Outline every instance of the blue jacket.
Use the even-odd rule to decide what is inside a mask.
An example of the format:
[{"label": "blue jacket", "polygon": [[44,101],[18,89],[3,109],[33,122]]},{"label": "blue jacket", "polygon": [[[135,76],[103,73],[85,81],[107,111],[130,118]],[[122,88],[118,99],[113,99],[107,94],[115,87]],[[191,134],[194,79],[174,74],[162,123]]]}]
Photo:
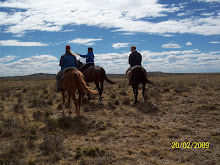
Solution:
[{"label": "blue jacket", "polygon": [[78,55],[81,57],[86,58],[86,63],[94,63],[94,56],[93,52],[89,52],[85,55]]},{"label": "blue jacket", "polygon": [[65,53],[67,54],[62,55],[60,59],[60,64],[59,64],[61,67],[61,71],[62,71],[67,68],[70,67],[76,67],[76,57],[69,53]]}]

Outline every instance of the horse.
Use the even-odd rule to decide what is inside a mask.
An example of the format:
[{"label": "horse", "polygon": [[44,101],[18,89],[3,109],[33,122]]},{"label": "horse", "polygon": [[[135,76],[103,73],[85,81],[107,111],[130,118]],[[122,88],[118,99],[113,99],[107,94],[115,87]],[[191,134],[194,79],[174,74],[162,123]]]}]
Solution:
[{"label": "horse", "polygon": [[[62,88],[61,93],[62,91],[63,103],[64,106],[65,102],[65,92],[66,90],[69,94],[68,102],[69,108],[69,115],[71,115],[71,103],[70,105],[71,97],[73,100],[75,105],[76,111],[76,115],[77,117],[80,116],[80,108],[82,95],[84,90],[93,94],[97,94],[99,92],[94,90],[89,89],[89,88],[86,84],[84,80],[84,76],[79,70],[75,69],[70,69],[66,68],[68,69],[64,70],[64,76],[61,81]],[[78,100],[76,100],[76,94],[75,96],[76,90],[78,90],[79,96]],[[64,114],[64,109],[63,111],[63,116]]]},{"label": "horse", "polygon": [[142,96],[143,94],[143,102],[145,102],[144,98],[145,96],[145,87],[146,83],[153,84],[151,81],[149,81],[145,75],[145,72],[141,66],[139,67],[137,67],[132,70],[132,72],[131,79],[130,79],[133,90],[133,91],[135,98],[134,104],[138,103],[137,97],[138,95],[138,86],[141,82],[143,86]]},{"label": "horse", "polygon": [[[95,82],[96,86],[97,90],[98,88],[99,94],[99,102],[101,105],[102,101],[103,96],[102,98],[103,86],[104,81],[105,79],[108,83],[113,84],[117,84],[111,80],[106,76],[106,72],[105,71],[102,67],[98,66],[91,66],[85,70],[83,74],[84,74],[85,78],[85,80],[87,83],[91,82]],[[76,66],[80,71],[84,65],[86,65],[81,62],[82,61],[77,60],[77,64]],[[99,85],[100,83],[100,87]]]}]

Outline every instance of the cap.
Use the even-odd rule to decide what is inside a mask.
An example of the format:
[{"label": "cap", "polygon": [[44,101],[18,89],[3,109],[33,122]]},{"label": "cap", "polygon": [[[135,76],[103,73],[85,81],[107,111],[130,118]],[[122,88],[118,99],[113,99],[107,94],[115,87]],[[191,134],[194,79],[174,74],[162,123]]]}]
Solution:
[{"label": "cap", "polygon": [[71,51],[71,48],[69,44],[68,46],[67,44],[66,49],[70,49]]}]

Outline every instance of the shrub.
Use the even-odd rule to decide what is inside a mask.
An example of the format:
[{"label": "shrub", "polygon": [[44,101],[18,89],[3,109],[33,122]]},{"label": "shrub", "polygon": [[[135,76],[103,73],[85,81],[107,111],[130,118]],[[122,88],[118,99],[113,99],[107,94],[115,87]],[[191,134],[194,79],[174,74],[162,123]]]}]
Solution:
[{"label": "shrub", "polygon": [[62,110],[63,108],[63,104],[61,103],[59,103],[57,107],[58,110]]},{"label": "shrub", "polygon": [[40,148],[44,153],[45,154],[53,153],[58,151],[62,149],[63,145],[64,137],[65,139],[64,135],[61,130],[57,129],[57,130],[52,132],[48,132],[44,134],[43,142],[40,144]]},{"label": "shrub", "polygon": [[112,109],[116,109],[116,107],[112,102],[108,102],[108,107]]},{"label": "shrub", "polygon": [[44,94],[48,94],[48,89],[44,89],[43,92]]},{"label": "shrub", "polygon": [[27,88],[25,88],[21,91],[24,93],[28,92],[27,91]]},{"label": "shrub", "polygon": [[119,100],[115,100],[114,104],[115,102],[115,105],[120,105],[120,104]]},{"label": "shrub", "polygon": [[93,148],[85,148],[84,150],[83,148],[83,153],[85,156],[94,157],[97,155],[96,152],[97,151]]},{"label": "shrub", "polygon": [[22,103],[23,100],[22,97],[20,97],[17,99],[17,103]]},{"label": "shrub", "polygon": [[50,100],[46,103],[50,106],[54,105],[53,104],[53,101],[51,100]]},{"label": "shrub", "polygon": [[23,105],[19,103],[17,105],[16,103],[13,107],[13,111],[17,113],[19,112],[23,112],[24,108],[23,110]]},{"label": "shrub", "polygon": [[116,99],[116,94],[114,93],[110,95],[110,98],[114,99],[115,97]]},{"label": "shrub", "polygon": [[127,96],[127,94],[125,90],[121,90],[120,93],[120,95],[125,96]]},{"label": "shrub", "polygon": [[49,131],[53,131],[57,129],[59,125],[57,120],[56,120],[52,118],[47,118],[46,121],[46,129]]},{"label": "shrub", "polygon": [[1,96],[1,100],[4,101],[5,101],[5,96]]},{"label": "shrub", "polygon": [[129,97],[125,97],[122,102],[122,104],[126,105],[130,105],[130,101],[131,101]]},{"label": "shrub", "polygon": [[21,93],[15,93],[14,96],[19,98],[20,97],[22,96]]},{"label": "shrub", "polygon": [[72,118],[67,116],[64,116],[58,119],[58,123],[61,128],[68,128],[72,127],[73,119]]},{"label": "shrub", "polygon": [[35,120],[39,120],[43,115],[44,114],[40,111],[36,111],[33,113],[33,117]]},{"label": "shrub", "polygon": [[84,109],[84,112],[89,112],[89,107],[87,105]]}]

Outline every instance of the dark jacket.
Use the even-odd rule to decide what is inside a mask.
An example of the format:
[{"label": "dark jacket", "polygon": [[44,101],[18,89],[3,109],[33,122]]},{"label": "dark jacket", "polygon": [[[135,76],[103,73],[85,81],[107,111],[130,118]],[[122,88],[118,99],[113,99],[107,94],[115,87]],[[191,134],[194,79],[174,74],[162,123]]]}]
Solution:
[{"label": "dark jacket", "polygon": [[137,65],[141,65],[142,59],[142,57],[140,53],[136,51],[135,51],[131,53],[129,57],[129,64],[132,66],[130,67]]},{"label": "dark jacket", "polygon": [[62,55],[60,59],[60,64],[59,64],[61,67],[61,71],[62,71],[67,68],[70,67],[76,67],[76,57],[69,53],[65,53],[67,54]]}]

